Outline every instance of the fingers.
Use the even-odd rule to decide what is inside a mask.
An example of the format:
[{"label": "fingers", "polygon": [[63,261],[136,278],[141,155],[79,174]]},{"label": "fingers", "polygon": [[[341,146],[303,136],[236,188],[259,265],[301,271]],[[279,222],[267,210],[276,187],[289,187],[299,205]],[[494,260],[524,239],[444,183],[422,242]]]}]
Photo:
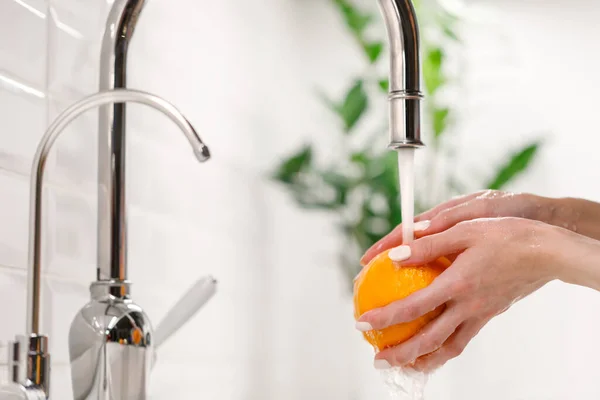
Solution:
[{"label": "fingers", "polygon": [[[438,276],[430,285],[411,294],[405,298],[391,303],[383,307],[369,311],[359,317],[357,327],[361,330],[382,329],[389,326],[401,323],[409,322],[434,310],[460,294],[468,292],[472,283],[460,274],[461,265],[470,263],[468,254],[462,253],[453,264]],[[444,232],[419,239],[408,245],[400,246],[390,251],[390,258],[397,260],[405,260],[401,264],[423,264],[435,260],[443,255],[459,253],[465,250],[469,244],[468,239],[464,239],[464,235],[453,232],[456,227]]]},{"label": "fingers", "polygon": [[439,349],[429,354],[423,356],[417,359],[414,364],[414,368],[420,371],[431,372],[442,366],[448,361],[460,355],[474,336],[476,336],[487,321],[475,320],[469,320],[458,327],[456,330]]},{"label": "fingers", "polygon": [[[425,257],[429,262],[441,256],[450,254],[464,249],[464,240],[465,236],[453,229],[452,233],[449,229],[438,233],[438,237],[420,235],[415,241],[411,243],[412,252],[411,263],[416,263],[420,261]],[[403,259],[394,259],[393,255],[397,253],[402,256],[406,254],[411,254],[409,250],[405,248],[408,246],[402,246],[402,241],[401,224],[388,235],[367,251],[361,260],[361,265],[365,265],[381,252],[389,249],[393,249],[390,253],[390,257],[396,261],[403,261]],[[428,234],[432,229],[426,221],[422,221],[415,224],[415,232],[419,231]],[[416,259],[415,254],[420,254]],[[435,241],[435,247],[431,246]],[[434,249],[439,251],[435,252]]]},{"label": "fingers", "polygon": [[415,221],[431,220],[435,217],[441,212],[445,210],[467,202],[487,192],[485,191],[481,191],[465,195],[456,197],[450,200],[440,204],[433,208],[415,217]]},{"label": "fingers", "polygon": [[458,287],[453,281],[452,274],[447,270],[439,276],[428,286],[415,292],[403,299],[393,302],[386,306],[369,311],[358,318],[357,328],[361,330],[383,329],[389,326],[412,321],[438,308],[455,296]]},{"label": "fingers", "polygon": [[[377,255],[386,250],[399,246],[403,243],[402,228],[402,224],[400,224],[391,232],[371,247],[363,256],[360,262],[363,267],[370,262]],[[420,233],[429,227],[429,221],[421,221],[414,224],[415,237],[421,237]]]},{"label": "fingers", "polygon": [[377,360],[386,360],[389,365],[402,367],[414,361],[418,358],[422,356],[433,352],[440,348],[453,333],[463,320],[463,316],[456,306],[451,306],[444,311],[441,315],[429,323],[420,331],[414,336],[405,342],[397,346],[382,351],[376,356],[376,365],[382,365]]},{"label": "fingers", "polygon": [[402,237],[402,225],[400,224],[393,229],[390,233],[377,242],[367,250],[363,256],[360,261],[361,265],[364,266],[368,264],[373,258],[382,252],[391,248],[401,245],[403,240]]},{"label": "fingers", "polygon": [[483,201],[470,201],[444,210],[434,217],[424,233],[428,235],[431,234],[444,231],[456,225],[461,222],[487,217],[493,216],[489,209],[491,203]]},{"label": "fingers", "polygon": [[407,245],[403,245],[393,248],[389,253],[389,258],[404,265],[419,265],[434,261],[443,256],[460,253],[469,247],[472,242],[472,236],[467,234],[466,226],[454,227],[439,233],[419,238]]},{"label": "fingers", "polygon": [[[468,195],[457,197],[439,205],[415,217],[415,233],[427,234],[443,231],[439,226],[446,226],[442,222],[438,222],[437,216],[444,211],[460,205],[482,195],[485,191],[480,191]],[[385,236],[368,249],[362,257],[360,262],[363,266],[369,263],[375,256],[384,251],[402,244],[403,240],[402,233],[402,225],[400,224],[393,229],[390,233]],[[436,228],[430,226],[430,221],[436,219]],[[448,228],[456,224],[456,221],[451,225],[447,225]],[[443,217],[438,220],[443,222]]]}]

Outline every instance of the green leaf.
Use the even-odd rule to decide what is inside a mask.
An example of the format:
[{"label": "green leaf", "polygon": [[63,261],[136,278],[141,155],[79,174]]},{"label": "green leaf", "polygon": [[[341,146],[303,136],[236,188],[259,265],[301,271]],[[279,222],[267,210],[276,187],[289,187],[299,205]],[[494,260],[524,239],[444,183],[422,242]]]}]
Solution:
[{"label": "green leaf", "polygon": [[447,11],[442,11],[439,20],[439,24],[444,35],[448,38],[454,41],[459,42],[461,41],[454,28],[456,24],[459,20],[457,16]]},{"label": "green leaf", "polygon": [[447,118],[449,114],[449,108],[437,108],[433,110],[433,124],[434,136],[437,140],[445,130],[447,126]]},{"label": "green leaf", "polygon": [[383,92],[387,93],[389,89],[389,79],[387,78],[383,78],[385,79],[380,79],[378,82],[378,84],[380,88]]},{"label": "green leaf", "polygon": [[454,41],[459,42],[461,41],[457,34],[455,32],[453,28],[449,26],[444,26],[442,30],[443,32],[446,36]]},{"label": "green leaf", "polygon": [[297,175],[303,170],[311,164],[312,158],[312,148],[310,145],[306,145],[297,152],[297,153],[282,162],[275,172],[273,176],[274,179],[284,183],[290,184],[294,182]]},{"label": "green leaf", "polygon": [[434,47],[427,50],[426,55],[423,61],[423,77],[426,88],[429,95],[433,95],[446,81],[442,70],[442,66],[444,58],[444,51],[439,47]]},{"label": "green leaf", "polygon": [[383,43],[381,42],[373,42],[371,43],[365,43],[363,44],[363,48],[367,57],[371,63],[375,63],[381,54],[383,47]]},{"label": "green leaf", "polygon": [[368,98],[363,86],[364,85],[362,80],[357,80],[346,94],[344,100],[341,104],[337,105],[329,103],[342,119],[344,123],[344,129],[346,133],[349,133],[359,120],[368,107]]},{"label": "green leaf", "polygon": [[357,38],[362,38],[362,34],[365,29],[373,19],[373,16],[365,13],[359,10],[352,4],[346,0],[334,0],[334,2],[338,8],[341,12],[347,27],[348,27]]},{"label": "green leaf", "polygon": [[352,180],[346,176],[338,173],[334,171],[326,171],[319,174],[325,183],[335,188],[342,188],[347,190],[352,188],[353,184],[354,185]]},{"label": "green leaf", "polygon": [[527,169],[534,158],[541,144],[540,142],[535,142],[535,143],[528,145],[519,151],[513,154],[508,162],[499,169],[494,178],[489,181],[486,187],[493,190],[497,190],[502,188],[520,173]]},{"label": "green leaf", "polygon": [[350,158],[351,162],[364,166],[366,165],[368,161],[368,157],[366,153],[364,152],[356,152],[352,154]]}]

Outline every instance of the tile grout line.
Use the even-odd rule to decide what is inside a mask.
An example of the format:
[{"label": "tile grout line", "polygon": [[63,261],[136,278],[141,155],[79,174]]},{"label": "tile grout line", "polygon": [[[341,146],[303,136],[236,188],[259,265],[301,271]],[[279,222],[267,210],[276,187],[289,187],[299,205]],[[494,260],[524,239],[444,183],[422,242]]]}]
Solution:
[{"label": "tile grout line", "polygon": [[[50,272],[44,272],[43,270],[42,275],[43,278],[57,279],[64,282],[75,284],[81,284],[81,282],[69,276],[58,273]],[[27,275],[27,267],[21,267],[8,265],[4,264],[0,264],[0,272],[4,270],[15,272],[23,273],[23,274]]]}]

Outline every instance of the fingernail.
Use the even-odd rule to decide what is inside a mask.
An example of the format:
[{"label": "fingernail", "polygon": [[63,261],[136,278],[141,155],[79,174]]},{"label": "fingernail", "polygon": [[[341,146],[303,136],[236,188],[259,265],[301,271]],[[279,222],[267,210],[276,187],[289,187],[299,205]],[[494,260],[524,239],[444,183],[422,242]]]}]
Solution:
[{"label": "fingernail", "polygon": [[373,330],[373,328],[370,323],[366,322],[356,322],[355,326],[357,330],[362,331],[360,332],[365,332]]},{"label": "fingernail", "polygon": [[397,262],[406,260],[406,259],[410,258],[411,254],[411,249],[409,246],[405,245],[401,245],[390,250],[388,254],[388,257],[393,261],[397,261]]},{"label": "fingernail", "polygon": [[427,229],[428,229],[431,224],[431,221],[427,220],[423,220],[425,221],[420,221],[415,223],[414,226],[414,231],[423,231]]},{"label": "fingernail", "polygon": [[383,359],[378,359],[374,360],[374,368],[380,370],[386,369],[390,369],[391,367],[391,365],[387,360]]}]

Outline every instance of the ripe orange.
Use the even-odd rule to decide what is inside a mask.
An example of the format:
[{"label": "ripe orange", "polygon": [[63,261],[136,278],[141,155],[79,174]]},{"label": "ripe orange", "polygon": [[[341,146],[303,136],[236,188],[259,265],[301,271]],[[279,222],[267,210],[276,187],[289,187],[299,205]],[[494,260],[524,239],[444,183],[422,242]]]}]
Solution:
[{"label": "ripe orange", "polygon": [[[388,256],[389,250],[381,253],[371,260],[369,264],[363,268],[355,280],[354,285],[354,300],[355,318],[357,319],[364,313],[373,309],[382,307],[401,299],[427,286],[448,267],[451,263],[447,258],[443,257],[431,263],[418,266],[396,266]],[[394,325],[381,330],[374,330],[362,333],[366,340],[378,351],[395,346],[407,340],[418,332],[422,327],[435,318],[444,310],[442,306],[410,322]]]}]

